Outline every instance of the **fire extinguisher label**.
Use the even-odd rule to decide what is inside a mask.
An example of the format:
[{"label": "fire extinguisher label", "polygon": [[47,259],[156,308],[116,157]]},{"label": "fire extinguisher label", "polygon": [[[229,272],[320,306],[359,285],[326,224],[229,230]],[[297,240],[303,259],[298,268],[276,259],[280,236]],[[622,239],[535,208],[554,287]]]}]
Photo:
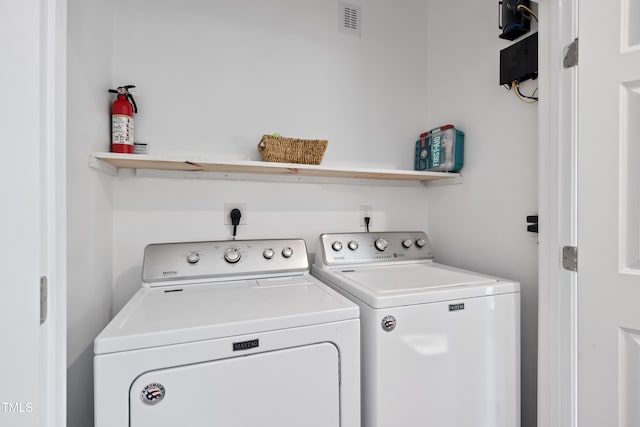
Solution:
[{"label": "fire extinguisher label", "polygon": [[112,117],[112,144],[124,144],[133,146],[134,140],[134,122],[133,118],[129,116],[123,115],[114,114]]}]

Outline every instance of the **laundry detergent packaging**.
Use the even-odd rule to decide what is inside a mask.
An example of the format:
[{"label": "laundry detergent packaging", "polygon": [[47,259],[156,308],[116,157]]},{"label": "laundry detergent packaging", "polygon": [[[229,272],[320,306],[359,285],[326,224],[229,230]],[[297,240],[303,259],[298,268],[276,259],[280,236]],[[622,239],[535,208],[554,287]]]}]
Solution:
[{"label": "laundry detergent packaging", "polygon": [[420,139],[416,142],[415,159],[415,170],[422,170],[438,172],[457,172],[461,170],[463,166],[464,138],[464,133],[456,129],[452,124],[433,129],[420,135]]}]

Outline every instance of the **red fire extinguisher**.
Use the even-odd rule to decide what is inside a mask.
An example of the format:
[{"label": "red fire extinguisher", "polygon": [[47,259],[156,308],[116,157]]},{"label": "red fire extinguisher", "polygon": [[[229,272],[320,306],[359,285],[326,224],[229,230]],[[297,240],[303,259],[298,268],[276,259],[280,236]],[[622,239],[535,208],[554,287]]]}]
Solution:
[{"label": "red fire extinguisher", "polygon": [[133,153],[134,143],[134,114],[137,113],[137,107],[132,95],[128,90],[136,87],[133,85],[127,85],[116,88],[118,90],[109,89],[109,92],[117,94],[117,98],[112,105],[112,137],[111,142],[112,152],[121,153]]}]

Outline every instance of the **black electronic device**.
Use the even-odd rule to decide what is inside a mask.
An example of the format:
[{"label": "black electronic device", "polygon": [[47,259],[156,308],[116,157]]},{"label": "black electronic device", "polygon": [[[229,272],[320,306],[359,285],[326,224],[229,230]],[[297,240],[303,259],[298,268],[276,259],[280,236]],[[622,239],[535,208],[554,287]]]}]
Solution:
[{"label": "black electronic device", "polygon": [[536,32],[528,37],[500,51],[500,85],[511,85],[513,81],[520,82],[533,78],[537,78],[538,70],[538,33]]},{"label": "black electronic device", "polygon": [[499,3],[500,17],[499,28],[503,31],[498,37],[508,40],[513,40],[530,31],[530,17],[517,8],[520,5],[530,8],[530,0],[500,0]]}]

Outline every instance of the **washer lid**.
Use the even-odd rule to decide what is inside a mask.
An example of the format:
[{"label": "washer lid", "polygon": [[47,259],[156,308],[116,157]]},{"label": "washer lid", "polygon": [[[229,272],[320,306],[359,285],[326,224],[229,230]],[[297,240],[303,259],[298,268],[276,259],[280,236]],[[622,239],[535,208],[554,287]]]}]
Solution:
[{"label": "washer lid", "polygon": [[196,285],[153,288],[141,288],[94,341],[94,353],[100,354],[131,350],[270,331],[358,318],[359,311],[356,305],[307,274],[300,276],[222,282]]},{"label": "washer lid", "polygon": [[452,300],[506,293],[519,292],[519,283],[505,281],[494,277],[455,268],[440,264],[428,262],[413,264],[377,266],[326,270],[313,269],[318,274],[357,298],[374,308],[381,308]]}]

